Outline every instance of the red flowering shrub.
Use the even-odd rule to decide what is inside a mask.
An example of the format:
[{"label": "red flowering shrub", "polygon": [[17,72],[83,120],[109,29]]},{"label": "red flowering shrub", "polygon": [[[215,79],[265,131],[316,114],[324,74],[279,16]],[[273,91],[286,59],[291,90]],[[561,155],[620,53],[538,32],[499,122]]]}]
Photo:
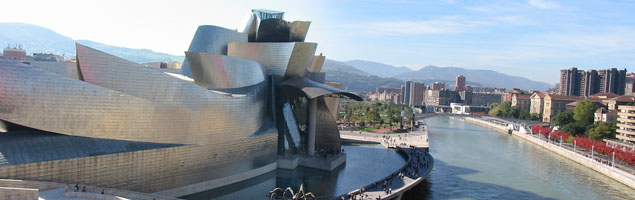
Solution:
[{"label": "red flowering shrub", "polygon": [[563,141],[569,137],[570,135],[569,133],[559,130],[551,132],[551,139],[560,140],[562,138]]},{"label": "red flowering shrub", "polygon": [[535,125],[531,127],[532,132],[534,133],[538,133],[546,137],[548,136],[551,131],[551,129],[547,126],[541,126]]},{"label": "red flowering shrub", "polygon": [[635,152],[624,151],[618,148],[613,148],[607,145],[602,141],[595,141],[590,139],[586,137],[576,137],[574,140],[577,146],[589,150],[593,149],[596,152],[607,156],[612,157],[614,151],[615,153],[615,159],[623,161],[630,165],[635,165]]}]

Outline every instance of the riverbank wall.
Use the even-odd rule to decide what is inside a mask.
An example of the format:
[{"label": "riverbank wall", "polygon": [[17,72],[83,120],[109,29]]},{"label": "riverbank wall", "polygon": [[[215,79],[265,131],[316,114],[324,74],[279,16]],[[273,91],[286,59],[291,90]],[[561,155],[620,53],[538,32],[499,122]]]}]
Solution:
[{"label": "riverbank wall", "polygon": [[[635,189],[635,175],[616,169],[610,166],[605,165],[596,161],[592,159],[550,143],[520,132],[516,131],[512,131],[512,135],[519,137],[544,148],[576,162],[582,165],[592,169],[605,175],[609,177],[634,189]],[[493,128],[497,130],[505,133],[509,133],[509,129],[503,126],[479,119],[471,117],[465,117],[464,120],[477,124]]]}]

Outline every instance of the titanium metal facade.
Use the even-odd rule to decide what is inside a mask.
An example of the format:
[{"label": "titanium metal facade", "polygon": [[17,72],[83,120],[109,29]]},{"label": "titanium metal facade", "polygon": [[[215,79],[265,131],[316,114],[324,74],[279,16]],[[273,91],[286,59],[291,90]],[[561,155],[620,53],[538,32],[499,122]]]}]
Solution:
[{"label": "titanium metal facade", "polygon": [[[189,52],[195,52],[215,54],[227,55],[227,44],[230,42],[247,42],[247,33],[243,33],[221,27],[209,25],[203,25],[198,27],[188,49]],[[190,69],[188,60],[186,58],[181,69],[181,74],[186,75],[184,76],[192,77],[192,73]]]},{"label": "titanium metal facade", "polygon": [[228,56],[243,58],[256,61],[263,65],[263,66],[269,74],[287,77],[295,76],[304,77],[308,72],[308,67],[310,67],[317,47],[316,43],[293,42],[267,43],[250,43],[230,42],[228,49]]},{"label": "titanium metal facade", "polygon": [[[307,131],[317,129],[316,149],[340,151],[339,133],[335,119],[337,98],[345,97],[361,100],[358,96],[327,85],[318,76],[324,57],[314,65],[313,60],[317,43],[302,43],[308,29],[309,22],[292,22],[290,26],[290,37],[284,41],[268,43],[248,43],[248,34],[213,26],[200,26],[191,42],[181,74],[175,74],[151,68],[78,44],[76,45],[77,63],[44,62],[28,65],[8,60],[0,60],[0,122],[27,128],[27,132],[8,129],[8,135],[0,135],[0,166],[0,178],[9,178],[86,184],[145,192],[175,191],[185,186],[205,182],[257,176],[261,171],[275,165],[280,151],[303,155],[307,150]],[[317,126],[307,127],[307,102],[317,102]],[[257,10],[252,12],[256,18],[268,18],[282,20],[283,12]],[[315,72],[307,72],[313,64]]]},{"label": "titanium metal facade", "polygon": [[187,59],[190,64],[191,71],[196,84],[209,89],[224,89],[245,87],[262,83],[265,79],[265,75],[262,66],[257,62],[250,60],[227,56],[217,54],[213,54],[193,52],[185,52]]}]

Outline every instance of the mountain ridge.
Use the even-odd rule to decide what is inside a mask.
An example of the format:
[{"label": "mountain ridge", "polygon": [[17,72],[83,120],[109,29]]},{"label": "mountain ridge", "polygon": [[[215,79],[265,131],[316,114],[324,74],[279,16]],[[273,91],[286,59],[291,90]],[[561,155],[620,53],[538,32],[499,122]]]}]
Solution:
[{"label": "mountain ridge", "polygon": [[[397,67],[387,64],[371,61],[360,60],[338,61],[327,59],[324,65],[323,72],[327,72],[326,76],[329,81],[339,82],[345,85],[346,89],[357,92],[363,92],[374,91],[376,87],[401,87],[405,80],[413,80],[423,82],[427,84],[436,81],[448,83],[448,87],[454,83],[454,78],[458,75],[465,75],[470,85],[504,88],[536,89],[543,91],[554,86],[549,84],[535,81],[517,76],[511,76],[491,70],[476,70],[453,67],[439,67],[430,65],[415,71],[405,67]],[[22,23],[0,23],[0,45],[14,45],[19,44],[30,53],[37,52],[60,54],[71,58],[75,56],[75,43],[79,43],[137,63],[152,62],[183,61],[184,56],[180,56],[157,52],[147,49],[138,49],[114,46],[88,40],[75,40],[44,27]]]},{"label": "mountain ridge", "polygon": [[523,77],[510,75],[494,71],[495,70],[479,69],[468,69],[457,67],[440,67],[432,65],[429,65],[416,71],[396,75],[393,77],[405,80],[420,80],[433,79],[454,81],[457,75],[464,75],[468,81],[479,83],[486,87],[505,88],[511,89],[513,88],[517,88],[525,90],[534,90],[545,91],[555,86],[547,83],[531,80]]}]

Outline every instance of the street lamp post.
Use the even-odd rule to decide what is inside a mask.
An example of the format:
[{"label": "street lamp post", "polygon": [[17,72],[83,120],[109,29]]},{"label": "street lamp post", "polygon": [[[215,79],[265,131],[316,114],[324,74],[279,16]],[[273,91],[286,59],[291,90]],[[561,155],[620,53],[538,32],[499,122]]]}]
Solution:
[{"label": "street lamp post", "polygon": [[615,152],[612,152],[612,167],[614,170],[615,156]]},{"label": "street lamp post", "polygon": [[574,153],[576,152],[576,148],[577,144],[576,146],[577,142],[578,141],[574,140]]},{"label": "street lamp post", "polygon": [[560,146],[562,149],[562,139],[563,139],[561,135],[560,137]]},{"label": "street lamp post", "polygon": [[592,160],[594,156],[594,146],[592,146],[592,153],[591,151],[592,157],[591,156]]}]

